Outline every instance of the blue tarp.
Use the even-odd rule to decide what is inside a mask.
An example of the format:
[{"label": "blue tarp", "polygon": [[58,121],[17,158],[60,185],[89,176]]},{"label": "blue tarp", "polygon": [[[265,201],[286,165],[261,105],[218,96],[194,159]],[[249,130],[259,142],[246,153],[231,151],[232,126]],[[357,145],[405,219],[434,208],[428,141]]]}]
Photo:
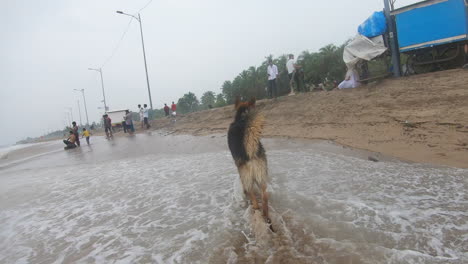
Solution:
[{"label": "blue tarp", "polygon": [[386,32],[387,28],[385,15],[384,15],[383,11],[378,11],[380,12],[375,12],[366,20],[360,25],[359,24],[358,30],[359,34],[363,35],[369,38],[375,37],[383,34]]}]

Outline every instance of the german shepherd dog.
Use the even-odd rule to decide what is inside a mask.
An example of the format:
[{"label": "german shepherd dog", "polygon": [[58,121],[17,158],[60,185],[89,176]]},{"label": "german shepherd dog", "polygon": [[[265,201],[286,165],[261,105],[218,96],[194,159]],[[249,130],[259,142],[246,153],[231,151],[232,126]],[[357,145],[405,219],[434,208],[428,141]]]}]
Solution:
[{"label": "german shepherd dog", "polygon": [[268,175],[266,154],[260,140],[264,122],[264,117],[255,108],[255,97],[248,102],[241,102],[238,97],[235,102],[235,108],[236,112],[234,122],[230,125],[228,133],[228,145],[239,173],[244,192],[250,199],[254,210],[260,209],[256,197],[256,191],[261,191],[263,215],[267,223],[271,223],[268,213],[268,195],[266,191],[267,187]]}]

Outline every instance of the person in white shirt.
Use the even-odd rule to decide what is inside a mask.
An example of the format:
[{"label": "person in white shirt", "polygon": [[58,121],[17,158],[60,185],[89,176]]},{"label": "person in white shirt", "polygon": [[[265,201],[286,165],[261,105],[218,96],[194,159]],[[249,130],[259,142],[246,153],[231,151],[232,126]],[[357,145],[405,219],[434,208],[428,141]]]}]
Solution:
[{"label": "person in white shirt", "polygon": [[146,125],[146,128],[149,129],[150,127],[148,118],[149,116],[149,109],[147,108],[147,104],[144,104],[143,112],[144,120],[144,125]]},{"label": "person in white shirt", "polygon": [[144,126],[144,120],[143,109],[140,104],[138,104],[139,114],[141,126],[142,129]]},{"label": "person in white shirt", "polygon": [[288,73],[290,87],[290,91],[291,90],[289,95],[294,95],[294,86],[295,80],[294,82],[296,71],[296,69],[300,67],[296,64],[295,63],[293,54],[290,54],[289,57],[288,62],[287,60],[286,66]]},{"label": "person in white shirt", "polygon": [[268,61],[269,64],[267,68],[268,80],[268,88],[267,93],[269,98],[275,98],[277,97],[277,93],[276,80],[278,76],[278,69],[276,65],[274,65],[271,58],[269,58]]}]

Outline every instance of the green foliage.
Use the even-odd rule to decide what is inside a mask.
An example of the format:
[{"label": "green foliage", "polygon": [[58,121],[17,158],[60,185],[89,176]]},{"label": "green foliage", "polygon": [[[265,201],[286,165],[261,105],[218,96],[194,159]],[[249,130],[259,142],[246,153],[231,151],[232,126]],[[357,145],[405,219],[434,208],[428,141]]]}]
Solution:
[{"label": "green foliage", "polygon": [[[232,104],[238,95],[244,100],[254,97],[261,99],[266,97],[268,59],[271,58],[274,64],[278,67],[279,75],[277,82],[278,95],[284,95],[290,92],[289,79],[286,67],[288,56],[284,55],[274,58],[271,54],[263,61],[259,67],[252,66],[242,72],[231,81],[225,81],[222,86],[221,90],[227,104]],[[306,84],[316,84],[326,82],[341,81],[346,73],[346,67],[342,58],[344,48],[347,42],[340,46],[330,44],[322,48],[317,52],[304,51],[298,58],[297,62],[302,68],[296,79],[296,84],[300,86],[300,90],[305,90]]]},{"label": "green foliage", "polygon": [[148,115],[148,119],[151,120],[152,120],[164,117],[165,115],[164,109],[162,108],[160,109],[149,109]]},{"label": "green foliage", "polygon": [[227,104],[224,98],[223,93],[222,95],[221,93],[217,95],[216,98],[216,102],[214,106],[217,107],[222,107],[226,105],[227,105]]},{"label": "green foliage", "polygon": [[215,106],[216,98],[215,93],[211,91],[208,91],[204,93],[201,98],[201,108],[204,109],[208,109],[210,105],[213,107]]},{"label": "green foliage", "polygon": [[320,49],[319,52],[311,52],[305,51],[298,57],[298,63],[301,65],[304,72],[304,83],[315,84],[323,83],[327,81],[333,82],[334,81],[341,81],[346,73],[346,66],[342,58],[345,45],[346,47],[347,41],[346,43],[338,47],[332,44],[330,44]]},{"label": "green foliage", "polygon": [[[269,54],[265,59],[258,67],[252,66],[241,72],[232,80],[226,80],[221,87],[221,93],[216,95],[213,91],[206,91],[201,98],[201,104],[192,92],[187,93],[177,101],[178,112],[182,114],[207,109],[209,105],[216,107],[222,107],[228,104],[233,104],[238,95],[245,101],[253,97],[260,99],[266,98],[268,58],[272,58],[274,64],[278,67],[279,75],[277,79],[277,87],[279,95],[284,95],[290,93],[289,77],[286,69],[287,55],[283,55],[276,58]],[[338,46],[331,44],[327,45],[316,52],[303,51],[297,58],[297,63],[302,67],[296,74],[295,82],[300,91],[305,91],[307,84],[314,84],[325,83],[331,85],[342,80],[346,72],[346,67],[342,58],[344,48],[348,42]],[[156,109],[149,112],[150,119],[154,119],[166,116],[163,109]]]},{"label": "green foliage", "polygon": [[177,105],[177,111],[182,114],[192,112],[197,111],[199,106],[199,102],[197,98],[194,93],[190,92],[186,94],[181,98],[179,98]]},{"label": "green foliage", "polygon": [[131,112],[131,116],[133,121],[141,121],[140,118],[140,116],[138,112]]}]

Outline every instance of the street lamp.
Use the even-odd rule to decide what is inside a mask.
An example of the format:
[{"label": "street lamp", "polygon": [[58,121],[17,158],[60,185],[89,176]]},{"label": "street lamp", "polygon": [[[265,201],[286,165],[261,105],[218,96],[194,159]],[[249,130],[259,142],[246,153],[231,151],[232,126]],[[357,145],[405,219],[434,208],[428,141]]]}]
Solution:
[{"label": "street lamp", "polygon": [[103,81],[102,68],[96,69],[92,68],[88,68],[88,70],[91,70],[99,72],[101,77],[101,82],[103,97],[104,108],[104,112],[107,112],[108,109],[106,103],[105,94],[104,85]]},{"label": "street lamp", "polygon": [[148,73],[147,66],[145,51],[143,35],[142,27],[142,23],[140,14],[138,12],[138,17],[137,17],[134,15],[128,14],[121,11],[116,11],[116,13],[133,17],[134,18],[138,21],[140,25],[140,29],[142,44],[144,61],[146,76],[148,92],[150,105],[150,108],[153,109],[151,93],[150,88]]},{"label": "street lamp", "polygon": [[73,114],[73,112],[72,107],[64,107],[70,110],[69,111],[68,113],[70,117],[72,122],[74,121]]},{"label": "street lamp", "polygon": [[84,91],[84,89],[75,89],[73,90],[81,92],[83,97],[85,109],[87,124],[87,126],[89,126],[89,122],[87,108],[85,96]]},{"label": "street lamp", "polygon": [[65,113],[65,117],[69,126],[71,126],[72,121],[71,119],[70,112],[66,111],[63,113]]},{"label": "street lamp", "polygon": [[82,126],[82,120],[80,106],[79,100],[77,100],[77,104],[79,113],[80,122],[80,126]]}]

